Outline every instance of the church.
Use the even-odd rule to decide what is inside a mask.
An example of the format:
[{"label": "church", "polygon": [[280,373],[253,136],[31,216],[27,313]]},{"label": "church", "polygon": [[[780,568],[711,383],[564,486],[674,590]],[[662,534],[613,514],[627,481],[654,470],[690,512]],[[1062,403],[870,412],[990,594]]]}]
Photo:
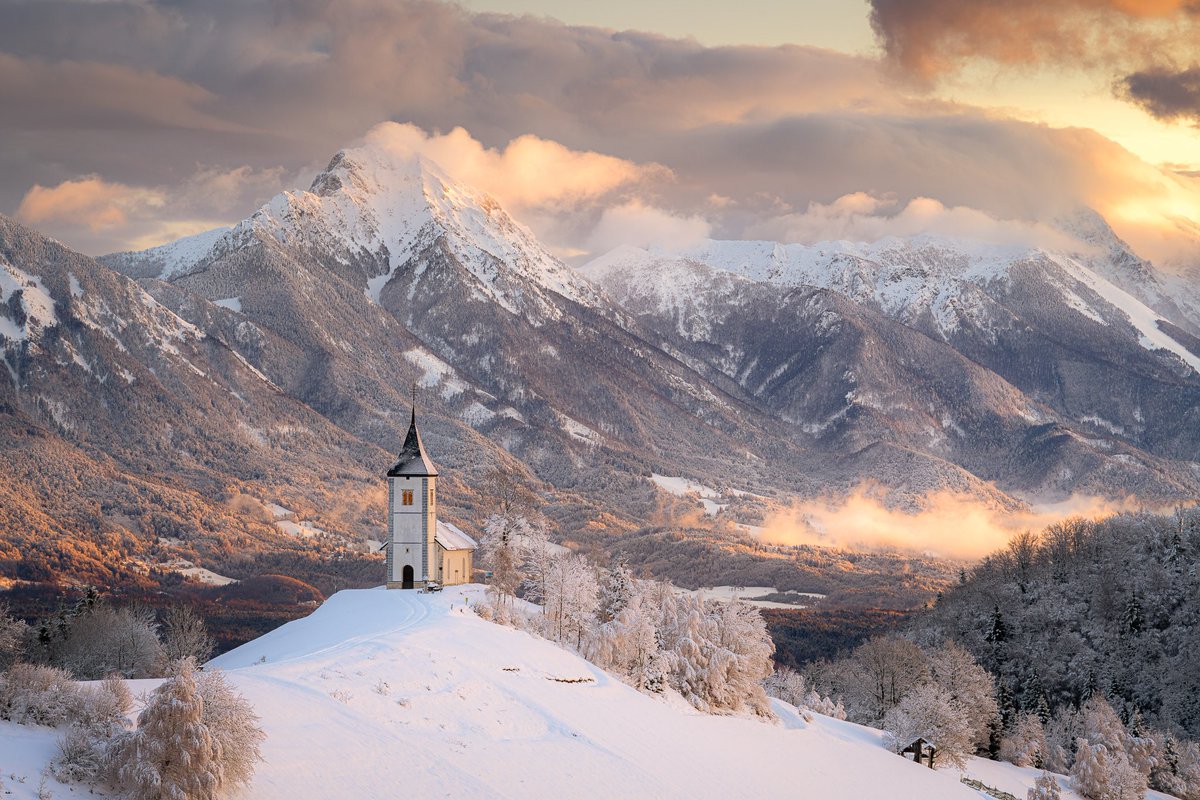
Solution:
[{"label": "church", "polygon": [[472,582],[476,541],[451,523],[437,521],[436,490],[438,472],[426,453],[417,427],[414,402],[411,422],[397,462],[387,473],[389,510],[386,567],[387,589],[425,588],[433,584],[445,586]]}]

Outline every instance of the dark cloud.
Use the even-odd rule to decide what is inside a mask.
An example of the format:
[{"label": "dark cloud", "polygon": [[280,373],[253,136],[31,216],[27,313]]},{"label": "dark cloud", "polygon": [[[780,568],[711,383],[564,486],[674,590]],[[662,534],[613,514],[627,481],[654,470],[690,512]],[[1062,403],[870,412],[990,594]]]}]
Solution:
[{"label": "dark cloud", "polygon": [[871,0],[871,23],[889,59],[910,74],[928,81],[982,59],[1006,66],[1068,65],[1073,67],[1110,69],[1117,65],[1144,65],[1154,56],[1161,60],[1166,55],[1186,57],[1196,48],[1200,6],[1193,0]]},{"label": "dark cloud", "polygon": [[1157,118],[1166,121],[1182,121],[1200,122],[1200,65],[1194,65],[1188,69],[1178,71],[1164,68],[1153,68],[1137,71],[1123,78],[1118,87],[1118,92]]}]

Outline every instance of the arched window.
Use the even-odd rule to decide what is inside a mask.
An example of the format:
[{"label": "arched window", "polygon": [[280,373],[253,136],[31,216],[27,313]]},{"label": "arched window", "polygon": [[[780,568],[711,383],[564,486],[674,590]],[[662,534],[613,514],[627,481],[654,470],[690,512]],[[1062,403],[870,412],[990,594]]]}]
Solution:
[{"label": "arched window", "polygon": [[407,489],[402,491],[402,504],[406,506],[410,506],[414,504],[414,491]]}]

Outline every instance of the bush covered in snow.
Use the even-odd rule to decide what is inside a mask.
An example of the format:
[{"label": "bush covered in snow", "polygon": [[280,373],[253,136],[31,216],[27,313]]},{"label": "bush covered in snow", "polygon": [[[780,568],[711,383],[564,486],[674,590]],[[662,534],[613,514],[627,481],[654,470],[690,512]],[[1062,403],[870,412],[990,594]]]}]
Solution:
[{"label": "bush covered in snow", "polygon": [[166,798],[215,798],[225,791],[248,782],[260,757],[259,748],[264,735],[250,705],[227,685],[223,676],[216,672],[197,676],[192,662],[186,659],[178,663],[176,673],[153,690],[138,720],[137,728],[117,738],[109,749],[109,777],[131,800],[158,800]]},{"label": "bush covered in snow", "polygon": [[69,673],[59,668],[21,663],[14,665],[4,673],[0,673],[0,718],[22,724],[57,726],[72,720],[82,701],[82,692]]},{"label": "bush covered in snow", "polygon": [[762,682],[771,675],[773,646],[761,614],[749,606],[700,600],[689,595],[677,596],[669,585],[637,580],[625,566],[617,565],[600,572],[579,554],[548,555],[541,574],[542,614],[530,622],[509,611],[504,601],[475,607],[478,614],[497,622],[535,629],[544,636],[572,648],[637,688],[658,693],[667,687],[677,691],[698,709],[713,713],[751,711],[762,716],[772,716]]}]

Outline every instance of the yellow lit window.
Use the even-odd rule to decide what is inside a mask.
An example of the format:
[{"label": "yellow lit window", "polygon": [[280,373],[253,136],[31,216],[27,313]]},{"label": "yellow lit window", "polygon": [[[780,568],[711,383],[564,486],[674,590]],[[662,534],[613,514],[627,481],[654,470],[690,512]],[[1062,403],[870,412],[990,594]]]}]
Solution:
[{"label": "yellow lit window", "polygon": [[403,505],[408,506],[413,505],[414,500],[413,498],[414,494],[413,490],[402,490],[402,501]]}]

